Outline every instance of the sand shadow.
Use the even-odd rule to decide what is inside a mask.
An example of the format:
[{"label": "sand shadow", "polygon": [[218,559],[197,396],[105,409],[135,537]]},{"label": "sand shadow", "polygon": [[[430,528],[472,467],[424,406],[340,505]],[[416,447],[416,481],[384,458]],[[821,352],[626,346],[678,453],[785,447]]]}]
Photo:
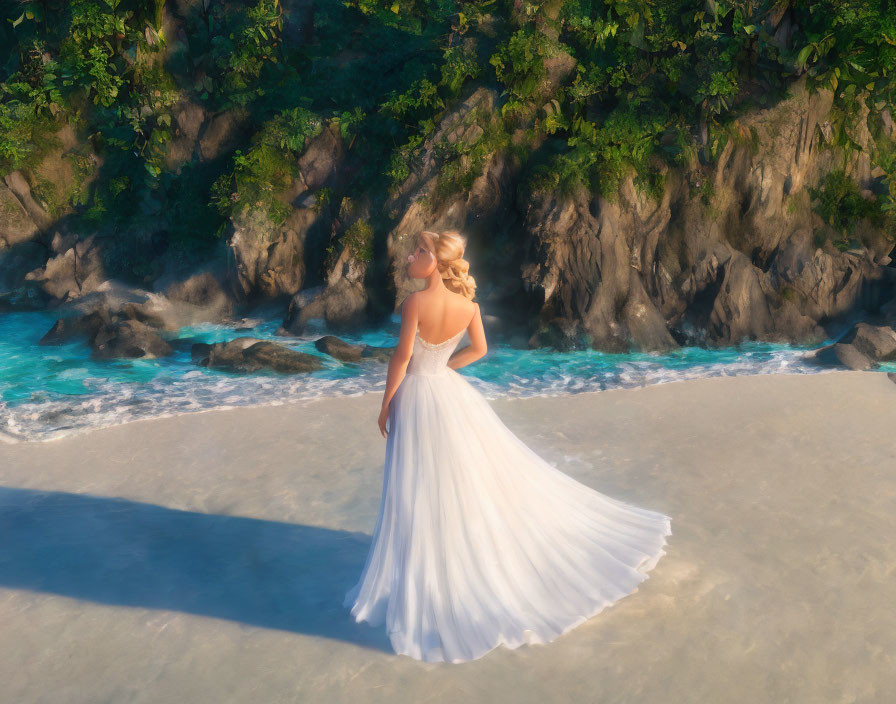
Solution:
[{"label": "sand shadow", "polygon": [[393,652],[384,629],[356,622],[342,605],[345,593],[358,579],[372,538],[366,534],[235,516],[184,511],[124,499],[62,492],[0,487],[0,586],[51,593],[102,604],[164,609],[225,619],[250,625],[342,640],[383,652]]}]

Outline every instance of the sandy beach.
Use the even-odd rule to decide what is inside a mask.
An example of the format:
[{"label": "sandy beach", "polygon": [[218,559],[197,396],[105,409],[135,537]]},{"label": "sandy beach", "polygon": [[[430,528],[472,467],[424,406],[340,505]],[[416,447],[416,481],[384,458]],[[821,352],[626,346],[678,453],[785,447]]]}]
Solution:
[{"label": "sandy beach", "polygon": [[392,653],[384,632],[352,621],[340,602],[362,567],[379,506],[384,441],[375,427],[380,394],[142,420],[46,443],[0,444],[0,676],[4,683],[0,701],[20,704],[123,702],[601,702],[890,702],[896,694],[896,388],[884,373],[838,372],[810,375],[770,375],[711,378],[555,398],[510,399],[491,402],[503,421],[531,447],[566,473],[608,495],[669,514],[674,519],[667,554],[638,591],[550,645],[497,650],[480,660],[459,665],[422,663]]}]

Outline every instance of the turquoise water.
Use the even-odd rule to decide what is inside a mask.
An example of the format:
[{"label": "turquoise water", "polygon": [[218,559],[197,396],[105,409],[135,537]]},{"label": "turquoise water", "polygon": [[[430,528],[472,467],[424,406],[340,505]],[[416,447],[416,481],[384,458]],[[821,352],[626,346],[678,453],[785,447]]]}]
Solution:
[{"label": "turquoise water", "polygon": [[[343,363],[317,351],[312,342],[327,332],[321,328],[301,337],[276,337],[280,319],[261,322],[257,327],[241,329],[211,323],[187,327],[167,337],[177,351],[169,358],[148,360],[91,360],[89,346],[79,341],[59,346],[41,346],[36,344],[57,319],[49,312],[17,312],[0,315],[0,429],[13,438],[46,440],[95,427],[117,424],[131,420],[225,407],[278,404],[303,399],[381,391],[385,388],[386,364],[368,361],[358,364]],[[770,373],[817,373],[823,370],[800,359],[806,348],[751,342],[738,347],[710,350],[691,346],[668,353],[609,354],[591,350],[561,353],[544,350],[519,350],[493,343],[484,358],[460,370],[486,397],[559,395],[668,382],[698,377]],[[312,374],[289,376],[274,373],[236,374],[199,367],[191,362],[190,347],[193,342],[218,342],[245,335],[272,340],[322,358],[324,368]],[[342,338],[381,347],[395,344],[399,320],[395,318],[390,329]]]}]

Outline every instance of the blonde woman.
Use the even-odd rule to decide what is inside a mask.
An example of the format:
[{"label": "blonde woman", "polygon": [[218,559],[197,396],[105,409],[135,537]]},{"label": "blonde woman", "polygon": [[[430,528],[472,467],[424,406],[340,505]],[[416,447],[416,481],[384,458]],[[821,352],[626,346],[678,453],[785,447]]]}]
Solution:
[{"label": "blonde woman", "polygon": [[[383,494],[369,552],[358,583],[346,594],[344,603],[356,620],[385,626],[395,652],[423,661],[457,663],[477,659],[502,644],[512,650],[523,644],[547,644],[637,589],[663,554],[672,523],[668,516],[610,498],[568,476],[535,453],[504,425],[485,398],[456,370],[484,356],[487,348],[479,306],[472,301],[476,285],[464,256],[465,239],[456,232],[421,232],[407,264],[407,275],[425,281],[425,288],[408,296],[402,304],[399,340],[390,362],[379,427],[386,440]],[[465,331],[472,344],[453,355]]]}]

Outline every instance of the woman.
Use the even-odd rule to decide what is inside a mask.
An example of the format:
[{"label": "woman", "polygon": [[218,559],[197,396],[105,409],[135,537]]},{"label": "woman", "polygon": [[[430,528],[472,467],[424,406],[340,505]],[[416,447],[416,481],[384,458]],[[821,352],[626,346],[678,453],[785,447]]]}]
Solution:
[{"label": "woman", "polygon": [[[457,663],[477,659],[501,644],[509,648],[550,642],[635,590],[665,552],[666,536],[671,535],[670,517],[612,499],[571,478],[537,455],[505,426],[485,398],[456,370],[483,356],[487,348],[479,306],[471,301],[476,286],[464,257],[465,241],[457,232],[422,232],[408,261],[408,276],[426,281],[425,288],[408,296],[403,303],[399,341],[390,362],[379,427],[386,440],[383,493],[372,542],[359,582],[346,594],[345,603],[356,620],[385,625],[395,651],[423,661]],[[465,331],[473,344],[451,356]]]}]

